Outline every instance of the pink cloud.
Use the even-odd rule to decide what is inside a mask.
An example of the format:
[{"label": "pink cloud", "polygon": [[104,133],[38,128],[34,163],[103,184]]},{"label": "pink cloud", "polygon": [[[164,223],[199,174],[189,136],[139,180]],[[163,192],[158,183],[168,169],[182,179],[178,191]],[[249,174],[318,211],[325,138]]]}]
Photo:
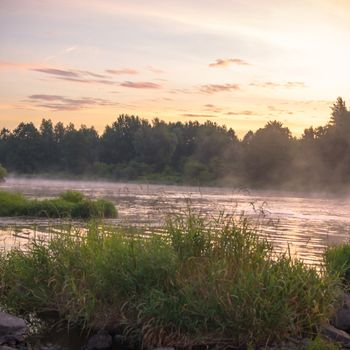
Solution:
[{"label": "pink cloud", "polygon": [[28,96],[28,101],[36,107],[44,108],[49,110],[58,111],[64,111],[68,110],[72,111],[84,109],[89,107],[108,106],[115,106],[119,104],[114,102],[104,99],[88,97],[74,98],[68,98],[64,96],[58,95],[38,94]]},{"label": "pink cloud", "polygon": [[151,82],[136,82],[126,81],[122,83],[121,82],[120,86],[131,88],[144,89],[157,89],[161,88],[161,85]]},{"label": "pink cloud", "polygon": [[65,69],[55,68],[33,68],[30,70],[37,72],[46,74],[54,77],[55,79],[64,80],[71,82],[90,84],[96,84],[115,85],[116,83],[115,81],[111,80],[108,76],[93,72],[84,70]]},{"label": "pink cloud", "polygon": [[216,113],[220,113],[222,110],[222,108],[212,104],[205,104],[204,107],[205,107],[204,110],[207,111],[213,112]]},{"label": "pink cloud", "polygon": [[116,69],[118,70],[111,69],[107,69],[106,72],[107,73],[115,75],[135,75],[140,73],[136,70],[131,68],[123,68],[121,69]]},{"label": "pink cloud", "polygon": [[228,58],[224,59],[215,59],[217,60],[213,63],[209,64],[209,67],[226,67],[232,65],[243,65],[245,66],[250,65],[249,63],[242,59],[236,58]]},{"label": "pink cloud", "polygon": [[227,92],[237,90],[241,89],[239,88],[241,87],[237,84],[206,84],[208,85],[203,85],[200,87],[200,91],[209,94],[213,94],[219,92]]},{"label": "pink cloud", "polygon": [[80,75],[76,72],[69,70],[65,70],[53,68],[33,68],[32,71],[41,72],[39,73],[44,73],[57,76],[69,77],[74,78],[79,78]]},{"label": "pink cloud", "polygon": [[290,81],[283,83],[279,83],[268,81],[264,82],[260,82],[252,83],[250,85],[252,86],[264,88],[280,88],[278,87],[285,88],[289,88],[287,89],[294,88],[305,88],[306,86],[307,85],[303,82],[297,81]]},{"label": "pink cloud", "polygon": [[254,113],[253,111],[247,110],[243,110],[245,111],[233,112],[227,112],[226,115],[247,115],[245,116],[253,115]]},{"label": "pink cloud", "polygon": [[217,116],[210,114],[197,114],[189,113],[185,113],[181,115],[185,117],[196,118],[213,118]]}]

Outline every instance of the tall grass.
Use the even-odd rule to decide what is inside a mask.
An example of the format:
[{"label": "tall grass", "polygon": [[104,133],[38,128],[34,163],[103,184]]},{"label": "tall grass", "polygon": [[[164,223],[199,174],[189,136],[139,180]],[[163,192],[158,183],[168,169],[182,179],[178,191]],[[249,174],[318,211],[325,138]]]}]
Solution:
[{"label": "tall grass", "polygon": [[309,267],[285,254],[276,254],[270,243],[259,237],[246,220],[223,216],[217,221],[207,221],[199,216],[192,214],[186,217],[169,218],[163,235],[153,235],[146,237],[141,232],[107,228],[92,223],[86,235],[61,235],[47,242],[34,241],[27,252],[16,250],[3,254],[0,259],[0,306],[20,314],[53,312],[70,325],[77,325],[84,328],[102,328],[123,330],[128,339],[138,338],[144,346],[174,346],[183,347],[204,344],[215,344],[220,347],[245,348],[248,344],[260,346],[291,337],[314,333],[319,324],[327,318],[332,310],[332,305],[338,294],[338,280],[335,275]]},{"label": "tall grass", "polygon": [[116,209],[113,203],[102,199],[98,200],[91,200],[84,197],[80,192],[72,191],[68,191],[61,194],[58,198],[52,199],[39,200],[26,198],[26,197],[19,193],[0,191],[0,216],[25,216],[42,217],[59,218],[63,217],[84,218],[84,219],[94,217],[105,218],[116,217],[117,213]]},{"label": "tall grass", "polygon": [[349,288],[350,286],[350,244],[343,244],[339,245],[333,246],[327,248],[324,255],[325,264],[330,273],[338,274],[342,280],[344,285]]}]

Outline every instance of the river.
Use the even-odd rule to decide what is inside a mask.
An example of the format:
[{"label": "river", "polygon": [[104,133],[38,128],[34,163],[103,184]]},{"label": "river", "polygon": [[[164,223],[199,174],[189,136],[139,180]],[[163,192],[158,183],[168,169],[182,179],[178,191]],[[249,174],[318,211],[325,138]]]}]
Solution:
[{"label": "river", "polygon": [[[350,241],[350,198],[320,194],[306,194],[271,191],[251,191],[244,189],[158,185],[121,183],[94,181],[71,181],[40,179],[33,179],[10,177],[5,182],[0,184],[0,190],[21,192],[28,196],[38,198],[48,198],[53,197],[66,190],[77,190],[82,192],[90,198],[105,198],[114,202],[118,210],[119,215],[117,219],[106,220],[107,224],[117,225],[160,226],[167,214],[184,212],[188,207],[210,216],[215,216],[222,212],[248,216],[259,226],[259,230],[273,243],[278,251],[286,251],[310,264],[320,263],[324,249],[329,245]],[[57,220],[22,218],[0,218],[0,247],[6,247],[21,244],[34,235],[39,235],[60,226],[63,222]],[[83,223],[76,222],[77,227]]]}]

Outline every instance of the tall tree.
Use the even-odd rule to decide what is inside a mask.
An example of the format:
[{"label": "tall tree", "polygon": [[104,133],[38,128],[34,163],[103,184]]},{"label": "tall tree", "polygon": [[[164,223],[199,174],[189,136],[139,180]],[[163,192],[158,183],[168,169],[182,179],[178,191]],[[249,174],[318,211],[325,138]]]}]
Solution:
[{"label": "tall tree", "polygon": [[290,170],[292,155],[292,139],[291,134],[288,128],[283,126],[283,124],[277,121],[271,121],[266,124],[264,128],[257,130],[255,134],[251,136],[250,141],[245,146],[244,159],[246,176],[251,183],[259,185],[270,184],[280,184],[288,180]]}]

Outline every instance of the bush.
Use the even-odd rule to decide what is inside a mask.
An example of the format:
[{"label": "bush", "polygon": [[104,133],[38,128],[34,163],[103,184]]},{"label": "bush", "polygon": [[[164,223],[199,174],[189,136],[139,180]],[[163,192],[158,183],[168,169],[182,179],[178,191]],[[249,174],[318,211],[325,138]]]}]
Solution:
[{"label": "bush", "polygon": [[196,215],[169,219],[163,234],[146,235],[142,232],[123,229],[111,229],[92,224],[86,233],[74,236],[69,232],[60,235],[47,242],[34,241],[27,251],[14,250],[0,257],[0,307],[23,314],[40,313],[50,311],[56,312],[62,321],[85,328],[123,329],[129,339],[135,337],[141,340],[144,346],[175,346],[179,347],[216,344],[220,347],[242,348],[248,345],[259,346],[314,332],[316,326],[329,317],[333,303],[338,295],[338,279],[325,271],[319,271],[285,255],[278,255],[266,240],[259,237],[245,220],[236,221],[232,218],[221,217],[219,221],[207,221]]},{"label": "bush", "polygon": [[60,218],[64,217],[81,218],[85,219],[90,218],[113,218],[117,216],[117,212],[113,203],[105,200],[90,200],[84,197],[83,193],[72,191],[68,191],[60,195],[59,198],[53,199],[38,200],[25,198],[22,194],[0,191],[0,216],[24,216],[41,217]]}]

